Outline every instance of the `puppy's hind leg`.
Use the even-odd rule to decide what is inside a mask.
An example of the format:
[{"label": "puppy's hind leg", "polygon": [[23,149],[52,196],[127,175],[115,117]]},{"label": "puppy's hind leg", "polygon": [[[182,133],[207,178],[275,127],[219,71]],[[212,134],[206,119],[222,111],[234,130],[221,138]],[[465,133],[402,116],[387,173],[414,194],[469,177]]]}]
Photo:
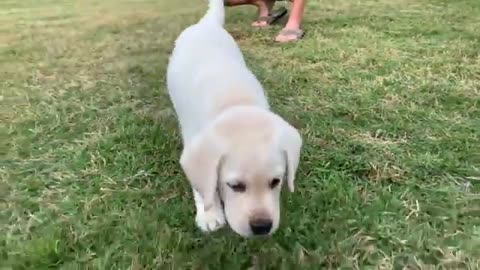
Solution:
[{"label": "puppy's hind leg", "polygon": [[223,210],[218,194],[215,197],[215,201],[212,207],[206,211],[205,210],[203,201],[200,195],[197,191],[193,190],[194,197],[196,209],[196,217],[195,219],[197,227],[204,232],[212,232],[217,230],[223,227],[226,222]]}]

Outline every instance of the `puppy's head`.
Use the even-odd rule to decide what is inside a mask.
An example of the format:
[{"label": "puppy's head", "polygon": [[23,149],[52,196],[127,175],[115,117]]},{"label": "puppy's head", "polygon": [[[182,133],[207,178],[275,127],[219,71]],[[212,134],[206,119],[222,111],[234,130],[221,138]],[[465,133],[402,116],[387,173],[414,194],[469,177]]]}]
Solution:
[{"label": "puppy's head", "polygon": [[299,161],[302,140],[298,131],[278,116],[270,112],[258,109],[238,109],[223,115],[185,146],[180,162],[193,188],[197,190],[202,197],[206,209],[212,207],[217,191],[223,201],[226,218],[231,228],[239,234],[246,237],[254,235],[269,235],[275,232],[279,226],[280,212],[280,191],[285,181],[289,189],[293,193],[295,176]]}]

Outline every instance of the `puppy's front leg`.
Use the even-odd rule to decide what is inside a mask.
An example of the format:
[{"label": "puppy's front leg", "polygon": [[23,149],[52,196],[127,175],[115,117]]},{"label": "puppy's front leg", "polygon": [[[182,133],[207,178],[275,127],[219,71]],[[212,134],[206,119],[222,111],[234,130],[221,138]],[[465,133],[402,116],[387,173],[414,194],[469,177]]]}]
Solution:
[{"label": "puppy's front leg", "polygon": [[196,209],[196,217],[195,219],[197,227],[204,232],[212,232],[217,230],[224,226],[226,222],[223,210],[218,194],[215,197],[215,201],[212,207],[205,212],[203,200],[200,195],[197,191],[193,190],[194,197]]}]

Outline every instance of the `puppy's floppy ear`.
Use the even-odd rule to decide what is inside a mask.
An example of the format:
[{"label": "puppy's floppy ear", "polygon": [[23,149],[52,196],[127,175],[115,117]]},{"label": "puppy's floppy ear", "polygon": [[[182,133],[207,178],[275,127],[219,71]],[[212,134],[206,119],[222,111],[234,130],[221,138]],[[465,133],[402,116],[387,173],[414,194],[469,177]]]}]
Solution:
[{"label": "puppy's floppy ear", "polygon": [[280,131],[279,146],[281,150],[284,155],[286,162],[286,178],[288,187],[291,193],[294,191],[294,187],[295,175],[298,168],[300,158],[300,154],[302,146],[303,141],[299,132],[293,126],[286,122],[287,121],[282,120],[280,126]]},{"label": "puppy's floppy ear", "polygon": [[181,167],[189,180],[192,186],[202,197],[206,211],[212,207],[213,205],[216,194],[219,168],[221,162],[223,147],[221,147],[220,142],[212,132],[203,132],[192,139],[190,143],[184,147],[180,160]]}]

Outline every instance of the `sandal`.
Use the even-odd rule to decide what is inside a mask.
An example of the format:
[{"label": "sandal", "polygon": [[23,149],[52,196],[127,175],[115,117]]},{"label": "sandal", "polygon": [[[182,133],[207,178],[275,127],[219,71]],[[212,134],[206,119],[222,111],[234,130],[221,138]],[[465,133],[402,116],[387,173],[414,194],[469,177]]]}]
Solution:
[{"label": "sandal", "polygon": [[[305,34],[305,33],[303,30],[299,29],[285,29],[281,30],[275,39],[276,42],[284,43],[285,42],[295,41],[303,38]],[[284,37],[279,39],[280,35]]]},{"label": "sandal", "polygon": [[[268,16],[262,16],[257,19],[254,23],[260,24],[253,27],[263,27],[271,25],[278,21],[280,19],[287,14],[287,9],[283,7],[271,12]],[[266,23],[267,24],[262,24],[262,23]]]}]

